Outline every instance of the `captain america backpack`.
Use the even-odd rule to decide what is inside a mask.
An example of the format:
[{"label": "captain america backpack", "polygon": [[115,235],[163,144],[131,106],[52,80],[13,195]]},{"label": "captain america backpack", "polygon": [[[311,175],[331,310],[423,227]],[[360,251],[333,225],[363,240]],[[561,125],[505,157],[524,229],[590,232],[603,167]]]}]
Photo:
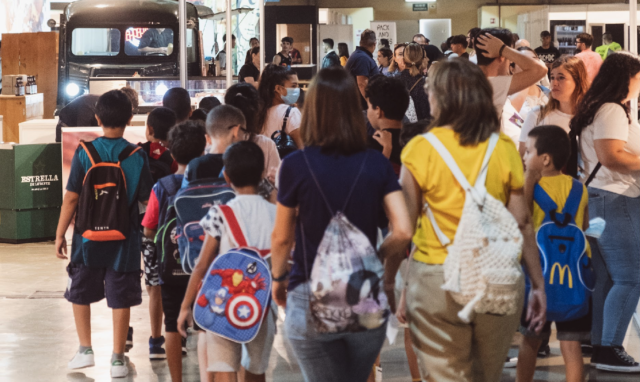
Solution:
[{"label": "captain america backpack", "polygon": [[177,238],[180,256],[180,262],[185,272],[191,274],[199,256],[205,237],[204,229],[200,226],[200,220],[205,217],[209,210],[212,206],[225,204],[236,196],[234,191],[228,186],[224,180],[202,180],[204,181],[192,182],[185,188],[180,189],[175,198],[174,204],[176,213]]},{"label": "captain america backpack", "polygon": [[222,337],[238,343],[245,343],[254,339],[260,328],[265,315],[269,309],[272,283],[270,269],[265,259],[270,251],[248,247],[245,237],[232,209],[228,206],[222,205],[216,207],[223,215],[226,226],[238,247],[216,257],[209,268],[201,286],[193,311],[194,320],[202,328]]},{"label": "captain america backpack", "polygon": [[585,316],[589,313],[590,297],[595,285],[595,278],[590,259],[586,252],[587,244],[584,232],[576,225],[575,218],[578,211],[583,194],[583,185],[578,181],[573,179],[572,187],[562,212],[557,211],[557,205],[538,183],[534,188],[534,200],[546,214],[542,224],[536,234],[536,241],[538,246],[545,283],[545,288],[547,299],[547,320],[559,322],[574,320]]}]

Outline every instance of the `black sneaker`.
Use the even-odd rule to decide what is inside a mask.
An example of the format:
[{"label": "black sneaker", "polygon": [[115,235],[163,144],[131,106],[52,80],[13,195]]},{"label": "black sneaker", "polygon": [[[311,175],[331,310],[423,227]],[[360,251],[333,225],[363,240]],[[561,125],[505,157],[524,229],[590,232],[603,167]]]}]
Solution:
[{"label": "black sneaker", "polygon": [[547,343],[547,345],[542,345],[539,349],[537,353],[537,357],[540,358],[544,358],[549,356],[550,354],[550,347]]},{"label": "black sneaker", "polygon": [[593,367],[597,367],[597,366],[599,362],[599,354],[601,346],[599,345],[592,345],[592,347],[593,347],[591,356],[590,365]]},{"label": "black sneaker", "polygon": [[622,346],[603,346],[598,349],[597,370],[625,373],[640,373],[640,364],[637,362],[629,355],[627,353]]},{"label": "black sneaker", "polygon": [[593,346],[590,341],[585,341],[581,342],[581,349],[583,356],[591,356],[593,353]]},{"label": "black sneaker", "polygon": [[161,336],[155,339],[151,337],[149,339],[149,346],[150,354],[149,356],[150,360],[162,360],[166,359],[166,352],[163,346],[165,342],[165,337]]},{"label": "black sneaker", "polygon": [[133,346],[133,328],[131,327],[129,327],[127,337],[125,349],[125,352],[128,352]]},{"label": "black sneaker", "polygon": [[182,355],[185,356],[187,355],[187,349],[186,344],[187,346],[187,340],[186,338],[182,338],[181,340],[182,344]]}]

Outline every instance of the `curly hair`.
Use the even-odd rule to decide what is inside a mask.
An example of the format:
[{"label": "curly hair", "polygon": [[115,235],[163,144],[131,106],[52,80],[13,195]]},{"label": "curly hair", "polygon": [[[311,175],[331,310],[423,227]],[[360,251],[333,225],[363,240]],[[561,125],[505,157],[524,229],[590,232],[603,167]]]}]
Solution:
[{"label": "curly hair", "polygon": [[[551,73],[555,69],[562,68],[570,74],[575,84],[575,89],[572,95],[571,100],[575,111],[578,104],[579,104],[589,88],[589,83],[585,66],[582,60],[579,58],[571,56],[563,55],[554,62],[551,67]],[[554,98],[551,92],[549,99],[549,102],[542,108],[538,118],[538,125],[551,112],[560,108],[560,102]]]}]

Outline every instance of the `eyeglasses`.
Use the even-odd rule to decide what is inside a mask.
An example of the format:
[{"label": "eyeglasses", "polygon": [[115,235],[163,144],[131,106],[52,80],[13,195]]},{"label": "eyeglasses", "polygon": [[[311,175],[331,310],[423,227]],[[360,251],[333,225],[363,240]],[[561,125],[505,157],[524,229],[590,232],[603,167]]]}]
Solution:
[{"label": "eyeglasses", "polygon": [[232,125],[227,127],[227,130],[230,130],[236,127],[236,126],[240,126],[239,129],[241,131],[245,133],[246,134],[250,134],[248,130],[242,126],[237,124],[236,125]]}]

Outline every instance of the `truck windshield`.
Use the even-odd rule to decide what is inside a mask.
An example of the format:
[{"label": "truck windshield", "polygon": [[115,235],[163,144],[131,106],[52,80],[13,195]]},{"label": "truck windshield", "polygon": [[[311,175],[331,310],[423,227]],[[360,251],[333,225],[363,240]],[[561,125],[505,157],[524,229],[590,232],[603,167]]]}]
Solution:
[{"label": "truck windshield", "polygon": [[112,28],[77,28],[73,30],[71,49],[73,55],[80,56],[114,56],[118,54],[120,50],[120,30]]},{"label": "truck windshield", "polygon": [[168,28],[139,28],[131,27],[126,30],[125,37],[125,53],[130,56],[167,56],[172,55],[174,43],[174,33],[172,29]]}]

